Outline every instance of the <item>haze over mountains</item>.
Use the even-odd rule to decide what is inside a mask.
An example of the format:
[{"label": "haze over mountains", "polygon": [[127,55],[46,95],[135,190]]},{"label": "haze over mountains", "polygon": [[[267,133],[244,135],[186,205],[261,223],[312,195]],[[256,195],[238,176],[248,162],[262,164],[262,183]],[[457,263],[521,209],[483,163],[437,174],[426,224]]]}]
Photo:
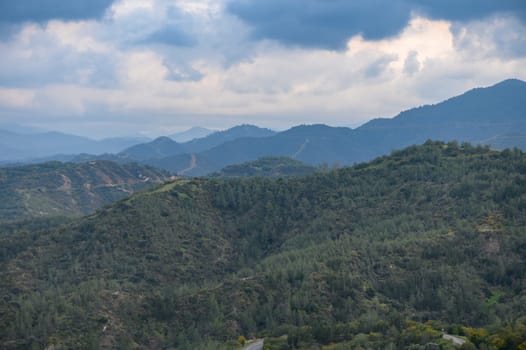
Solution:
[{"label": "haze over mountains", "polygon": [[206,129],[208,128],[198,127],[193,127],[185,131],[169,135],[169,137],[177,142],[181,143],[190,141],[197,138],[202,138],[214,133],[214,130]]},{"label": "haze over mountains", "polygon": [[26,161],[32,159],[48,157],[55,155],[61,155],[85,153],[97,154],[104,153],[115,153],[133,145],[150,140],[144,137],[119,137],[100,140],[95,140],[84,137],[51,131],[43,132],[21,132],[21,129],[13,128],[16,131],[5,130],[0,128],[0,161]]},{"label": "haze over mountains", "polygon": [[[136,144],[119,152],[111,151],[130,143],[137,143],[138,140],[122,139],[105,140],[96,142],[61,134],[13,135],[7,132],[0,142],[0,152],[11,155],[11,159],[18,159],[36,147],[39,151],[35,154],[81,150],[92,155],[51,157],[58,160],[69,160],[77,162],[96,159],[113,160],[119,162],[139,162],[185,175],[205,175],[230,165],[255,160],[261,157],[289,157],[312,165],[329,164],[348,165],[369,160],[394,150],[414,144],[420,144],[429,139],[447,141],[469,142],[477,144],[486,144],[499,149],[510,147],[526,148],[526,82],[510,79],[486,88],[477,88],[437,104],[415,108],[403,112],[391,119],[375,119],[355,129],[322,125],[300,125],[279,133],[249,125],[242,125],[227,130],[212,133],[207,136],[180,143],[168,137],[161,137],[149,142]],[[190,136],[211,131],[197,128],[189,130],[186,136],[172,135],[182,140]],[[20,150],[18,137],[29,138]],[[39,147],[45,141],[46,147]],[[98,151],[105,154],[97,156]],[[51,137],[52,141],[47,141],[47,137]],[[63,148],[69,142],[70,146]]]},{"label": "haze over mountains", "polygon": [[[249,161],[268,156],[286,156],[313,165],[318,165],[322,163],[348,165],[369,160],[392,151],[414,144],[420,144],[429,139],[487,144],[495,148],[516,147],[526,150],[526,82],[511,79],[487,88],[473,89],[460,96],[455,97],[440,103],[408,110],[391,119],[375,119],[356,129],[341,127],[331,127],[324,125],[301,125],[279,133],[263,132],[256,135],[249,133],[236,133],[236,137],[225,137],[240,129],[236,128],[177,146],[174,141],[171,146],[172,154],[164,158],[158,156],[160,152],[147,152],[153,143],[133,146],[135,152],[142,150],[141,162],[186,175],[204,175],[230,165]],[[255,133],[256,128],[245,126],[244,131],[251,130]],[[154,143],[161,143],[158,139]]]}]

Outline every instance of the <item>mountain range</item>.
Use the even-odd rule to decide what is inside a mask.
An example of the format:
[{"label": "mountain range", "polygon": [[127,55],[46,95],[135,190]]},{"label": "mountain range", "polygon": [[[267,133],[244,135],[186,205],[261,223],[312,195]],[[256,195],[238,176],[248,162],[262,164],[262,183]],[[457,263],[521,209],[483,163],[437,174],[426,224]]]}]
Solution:
[{"label": "mountain range", "polygon": [[57,132],[31,132],[31,129],[24,129],[11,127],[14,131],[0,129],[0,161],[7,162],[38,162],[40,157],[44,161],[51,157],[56,160],[60,159],[67,160],[71,159],[74,155],[82,153],[100,154],[103,153],[115,153],[136,144],[143,143],[150,140],[143,137],[133,137],[111,138],[100,140],[95,140],[84,137]]},{"label": "mountain range", "polygon": [[190,141],[194,139],[201,138],[203,138],[215,132],[213,130],[201,127],[193,127],[189,129],[184,131],[169,135],[168,137],[172,139],[177,142],[182,143]]},{"label": "mountain range", "polygon": [[[204,175],[227,166],[257,159],[261,157],[289,157],[313,165],[326,164],[349,165],[366,161],[413,144],[420,144],[429,139],[447,141],[470,142],[476,144],[486,144],[499,149],[510,147],[526,148],[526,83],[520,80],[510,79],[490,87],[473,89],[463,94],[440,103],[407,110],[390,119],[375,119],[355,129],[322,125],[300,125],[279,133],[258,133],[256,137],[247,132],[243,135],[233,133],[240,127],[218,133],[180,145],[171,144],[172,153],[163,158],[157,151],[151,149],[153,143],[133,146],[134,152],[141,152],[141,158],[134,158],[147,164],[185,175]],[[254,127],[249,127],[253,130],[259,130]],[[120,153],[126,154],[130,150]]]},{"label": "mountain range", "polygon": [[[169,137],[161,137],[145,143],[138,143],[138,140],[122,139],[105,140],[96,142],[57,133],[22,135],[4,132],[0,136],[0,154],[10,154],[12,158],[19,158],[30,153],[36,155],[53,152],[64,153],[64,144],[68,143],[69,155],[55,156],[45,159],[79,162],[98,159],[111,160],[122,163],[137,162],[161,168],[180,175],[199,176],[218,171],[227,166],[255,160],[262,157],[288,157],[315,166],[322,164],[335,165],[349,165],[366,161],[413,144],[420,144],[429,139],[447,141],[470,142],[476,144],[486,144],[498,149],[514,147],[526,150],[526,82],[510,79],[489,87],[473,89],[461,95],[433,105],[429,105],[407,110],[392,118],[374,119],[355,129],[322,125],[300,125],[282,132],[278,132],[250,125],[240,125],[227,130],[214,132],[206,136],[181,143]],[[190,129],[189,134],[209,133],[206,129]],[[24,147],[15,148],[11,145],[20,144],[20,138],[24,138]],[[134,144],[122,150],[127,142]],[[74,151],[85,154],[73,155]],[[118,152],[111,151],[119,148]]]}]

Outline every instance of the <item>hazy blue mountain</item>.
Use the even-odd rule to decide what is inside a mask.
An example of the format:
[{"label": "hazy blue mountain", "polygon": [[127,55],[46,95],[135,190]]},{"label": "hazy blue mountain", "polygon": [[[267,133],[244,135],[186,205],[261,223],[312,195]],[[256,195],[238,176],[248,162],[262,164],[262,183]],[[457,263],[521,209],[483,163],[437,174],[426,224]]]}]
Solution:
[{"label": "hazy blue mountain", "polygon": [[[203,138],[195,139],[185,143],[179,143],[168,137],[160,137],[150,142],[133,146],[121,152],[117,156],[122,161],[132,160],[139,161],[166,169],[172,171],[178,171],[183,170],[189,166],[189,162],[191,158],[190,154],[205,151],[229,141],[244,137],[251,137],[256,138],[274,135],[276,133],[270,130],[250,125],[240,125],[224,131],[215,132]],[[176,156],[189,153],[182,158]],[[159,160],[164,158],[170,158],[160,161]],[[214,165],[213,170],[217,169]]]},{"label": "hazy blue mountain", "polygon": [[209,159],[213,159],[221,166],[239,163],[255,159],[266,156],[283,156],[288,157],[312,164],[317,164],[328,162],[340,161],[355,154],[351,148],[353,131],[348,128],[335,128],[324,125],[305,125],[298,126],[270,137],[262,139],[245,138],[226,143],[202,153]]},{"label": "hazy blue mountain", "polygon": [[14,133],[21,134],[33,134],[46,132],[47,131],[40,128],[26,126],[12,123],[1,123],[0,125],[0,129]]},{"label": "hazy blue mountain", "polygon": [[[346,165],[370,160],[376,157],[413,144],[421,144],[429,139],[447,141],[471,142],[477,144],[486,144],[499,149],[510,147],[526,148],[526,82],[512,79],[504,81],[491,87],[473,89],[464,94],[434,105],[423,106],[406,111],[391,119],[375,119],[356,129],[331,127],[324,125],[301,125],[265,138],[240,138],[222,144],[200,153],[192,174],[203,175],[211,168],[217,171],[226,166],[245,162],[268,156],[281,156],[290,157],[314,165],[324,163]],[[215,167],[206,161],[213,160]],[[171,170],[178,167],[172,164]],[[160,160],[159,164],[168,163]]]},{"label": "hazy blue mountain", "polygon": [[518,130],[519,131],[497,135],[486,140],[482,142],[484,143],[491,144],[494,148],[499,149],[511,148],[515,147],[526,151],[526,132]]},{"label": "hazy blue mountain", "polygon": [[[447,141],[454,140],[488,144],[496,148],[503,148],[502,137],[506,138],[505,147],[513,146],[524,147],[524,137],[526,137],[526,82],[514,79],[509,79],[490,87],[473,89],[461,95],[437,104],[425,106],[408,110],[401,113],[393,119],[375,119],[365,124],[356,130],[361,143],[370,142],[375,145],[377,154],[382,154],[394,148],[401,148],[408,145],[421,143],[428,139],[433,139]],[[507,134],[515,134],[513,138],[506,137]],[[514,144],[513,139],[519,140],[519,144]]]},{"label": "hazy blue mountain", "polygon": [[[25,156],[24,152],[1,143],[0,144],[0,160],[4,163],[11,160],[19,159]],[[1,130],[0,131],[0,137],[3,142],[3,137],[6,133],[5,131]]]},{"label": "hazy blue mountain", "polygon": [[117,155],[121,158],[137,161],[144,161],[150,159],[158,159],[184,153],[186,152],[185,147],[168,137],[160,137],[150,142],[136,145],[124,150]]},{"label": "hazy blue mountain", "polygon": [[180,143],[188,142],[189,141],[200,138],[203,138],[215,132],[214,131],[206,128],[200,127],[193,127],[189,129],[188,130],[170,135],[168,136],[177,142]]},{"label": "hazy blue mountain", "polygon": [[67,152],[76,153],[85,152],[92,149],[95,141],[82,137],[65,134],[57,132],[49,132],[34,134],[18,134],[13,132],[2,130],[0,133],[0,138],[5,146],[17,151],[15,156],[9,153],[0,155],[0,158],[6,160],[12,160],[24,158],[33,158],[49,156],[54,154]]},{"label": "hazy blue mountain", "polygon": [[267,137],[277,133],[269,129],[257,127],[252,125],[245,124],[243,125],[239,125],[223,131],[218,131],[213,133],[206,137],[190,141],[184,144],[185,148],[190,152],[201,152],[207,150],[224,143],[230,141],[241,138],[248,137],[254,138]]},{"label": "hazy blue mountain", "polygon": [[[479,144],[487,144],[499,149],[511,147],[526,149],[526,82],[510,79],[490,87],[474,89],[440,103],[407,110],[390,119],[375,119],[356,129],[318,125],[301,125],[280,133],[250,125],[242,125],[181,144],[167,137],[159,138],[151,142],[133,146],[116,155],[107,154],[100,156],[83,155],[69,160],[78,161],[105,159],[121,162],[137,161],[184,175],[204,175],[221,169],[227,166],[255,160],[262,157],[288,157],[313,165],[325,164],[347,165],[370,160],[376,157],[413,144],[421,144],[429,139],[445,141],[454,140]],[[57,133],[31,135],[32,140],[24,144],[26,152],[37,147],[40,152],[51,152],[56,149],[72,151],[91,147],[90,151],[76,153],[106,153],[93,151],[94,147],[90,140]],[[1,131],[0,160],[17,159],[25,151],[12,146],[12,140],[22,136],[6,131]],[[38,148],[43,141],[51,136],[53,140]],[[13,155],[9,159],[6,154]],[[65,149],[64,144],[70,145]]]},{"label": "hazy blue mountain", "polygon": [[79,136],[56,132],[32,133],[18,133],[7,130],[0,130],[0,143],[3,145],[0,148],[0,160],[7,161],[18,161],[33,162],[41,158],[47,160],[54,159],[58,160],[66,155],[74,155],[82,153],[98,154],[105,153],[116,153],[135,144],[144,142],[149,140],[147,138],[135,137],[126,137],[95,140]]},{"label": "hazy blue mountain", "polygon": [[[354,133],[352,129],[341,127],[336,128],[323,125],[301,125],[269,137],[253,138],[241,138],[224,143],[207,151],[195,154],[196,163],[190,172],[187,172],[183,175],[193,175],[198,176],[217,171],[227,166],[251,161],[264,157],[286,157],[298,160],[313,165],[319,165],[325,163],[331,166],[349,164],[348,159],[352,158],[360,161],[370,159],[370,153],[357,147],[353,138]],[[173,158],[160,159],[153,163],[149,162],[150,165],[178,173],[183,169],[188,168],[190,155],[180,155]],[[180,161],[185,158],[185,162]]]}]

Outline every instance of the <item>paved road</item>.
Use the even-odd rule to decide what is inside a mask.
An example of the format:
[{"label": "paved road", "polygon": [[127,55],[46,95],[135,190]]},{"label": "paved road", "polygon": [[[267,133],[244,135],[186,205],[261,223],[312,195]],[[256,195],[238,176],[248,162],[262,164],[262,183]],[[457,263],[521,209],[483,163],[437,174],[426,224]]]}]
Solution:
[{"label": "paved road", "polygon": [[264,343],[261,339],[261,341],[257,341],[254,343],[245,348],[244,350],[262,350],[263,348]]},{"label": "paved road", "polygon": [[457,345],[461,345],[465,343],[467,341],[463,339],[458,337],[447,334],[443,334],[443,339],[450,340],[455,344]]}]

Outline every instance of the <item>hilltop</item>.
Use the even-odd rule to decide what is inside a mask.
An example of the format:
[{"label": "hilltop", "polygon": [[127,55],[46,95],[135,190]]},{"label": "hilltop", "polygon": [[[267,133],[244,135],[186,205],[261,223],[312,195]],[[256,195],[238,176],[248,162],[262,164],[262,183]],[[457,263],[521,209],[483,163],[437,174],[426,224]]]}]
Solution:
[{"label": "hilltop", "polygon": [[293,159],[285,157],[264,157],[253,161],[227,166],[220,171],[209,176],[216,177],[277,177],[300,176],[310,174],[316,172],[317,168]]}]

